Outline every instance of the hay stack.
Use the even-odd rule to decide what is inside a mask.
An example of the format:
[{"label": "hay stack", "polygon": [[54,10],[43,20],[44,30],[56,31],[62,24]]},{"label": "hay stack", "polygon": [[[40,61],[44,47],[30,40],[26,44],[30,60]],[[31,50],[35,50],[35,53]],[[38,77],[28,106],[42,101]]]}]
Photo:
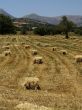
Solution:
[{"label": "hay stack", "polygon": [[16,38],[12,38],[12,41],[15,42],[16,40]]},{"label": "hay stack", "polygon": [[32,55],[37,55],[37,50],[32,50]]},{"label": "hay stack", "polygon": [[25,49],[29,49],[30,47],[30,45],[25,45],[25,47],[24,45]]},{"label": "hay stack", "polygon": [[82,55],[77,55],[76,54],[75,59],[77,63],[82,62]]},{"label": "hay stack", "polygon": [[19,103],[15,108],[17,110],[55,110],[52,108],[39,105],[41,106],[39,106],[35,104],[31,103],[23,102]]},{"label": "hay stack", "polygon": [[6,49],[10,49],[10,47],[8,46],[4,46],[1,48]]},{"label": "hay stack", "polygon": [[24,85],[26,89],[31,90],[40,90],[39,82],[39,78],[35,77],[27,77],[26,79],[26,83]]},{"label": "hay stack", "polygon": [[35,63],[33,64],[42,64],[43,62],[43,61],[42,57],[35,57],[33,62]]},{"label": "hay stack", "polygon": [[11,55],[11,51],[9,49],[8,51],[4,51],[4,55],[7,56]]},{"label": "hay stack", "polygon": [[7,41],[6,45],[10,45],[9,41],[8,43]]},{"label": "hay stack", "polygon": [[61,50],[60,53],[63,53],[61,54],[66,55],[67,53],[67,51],[65,50]]},{"label": "hay stack", "polygon": [[56,51],[57,49],[57,47],[53,47],[52,50],[52,51]]},{"label": "hay stack", "polygon": [[20,47],[20,44],[16,44],[13,46],[17,47]]},{"label": "hay stack", "polygon": [[44,44],[44,47],[49,47],[51,45],[47,44]]},{"label": "hay stack", "polygon": [[20,43],[23,45],[25,45],[25,42]]}]

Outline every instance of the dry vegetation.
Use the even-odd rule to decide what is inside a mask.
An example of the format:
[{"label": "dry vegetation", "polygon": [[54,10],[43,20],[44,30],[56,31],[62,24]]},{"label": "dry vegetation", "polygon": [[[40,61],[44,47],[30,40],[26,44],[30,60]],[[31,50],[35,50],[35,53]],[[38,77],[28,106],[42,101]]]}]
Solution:
[{"label": "dry vegetation", "polygon": [[[43,37],[35,36],[23,36],[17,35],[19,36],[0,36],[0,110],[82,110],[82,39],[80,36],[79,38],[75,36],[67,40],[62,36],[53,36],[49,37],[47,36]],[[27,90],[24,85],[24,83],[26,80],[26,78],[30,78],[31,77],[38,78],[39,80],[39,85],[41,89],[42,90],[36,90],[38,89],[32,90]],[[33,61],[37,58],[43,61],[41,64],[37,63],[34,64]],[[31,54],[33,49],[38,51],[36,52],[39,53],[35,55]],[[75,57],[78,56],[77,58]]]}]

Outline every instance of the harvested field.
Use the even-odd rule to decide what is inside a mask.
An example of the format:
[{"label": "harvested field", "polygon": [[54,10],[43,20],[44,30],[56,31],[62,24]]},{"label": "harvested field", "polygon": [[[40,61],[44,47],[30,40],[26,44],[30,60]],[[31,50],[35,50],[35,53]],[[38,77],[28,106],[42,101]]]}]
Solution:
[{"label": "harvested field", "polygon": [[[82,55],[82,37],[80,37],[74,36],[68,39],[64,39],[64,36],[56,36],[58,37],[50,36],[43,37],[28,35],[30,36],[16,35],[12,36],[5,35],[7,36],[0,36],[0,110],[51,110],[82,110],[82,62],[78,63],[75,60],[75,56],[80,55]],[[39,78],[39,83],[41,90],[32,90],[28,89],[28,91],[23,85],[24,79],[28,77],[35,77]],[[32,51],[33,49],[37,50],[38,54],[38,56],[42,57],[43,63],[41,64],[35,64],[33,63],[33,59],[37,56],[32,55]],[[11,53],[12,54],[7,56],[3,55],[4,51],[3,46],[4,48],[8,42],[10,44],[6,46],[9,47]],[[64,51],[65,49],[66,55],[60,53]],[[6,52],[10,51],[8,50],[8,48]],[[31,47],[29,49],[28,45],[29,46]],[[55,49],[56,46],[56,51]]]}]

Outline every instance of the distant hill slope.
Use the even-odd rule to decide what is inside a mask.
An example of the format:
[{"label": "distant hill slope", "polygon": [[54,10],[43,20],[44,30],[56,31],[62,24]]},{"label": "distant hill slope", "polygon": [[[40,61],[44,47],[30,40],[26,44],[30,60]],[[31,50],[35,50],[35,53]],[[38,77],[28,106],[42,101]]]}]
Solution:
[{"label": "distant hill slope", "polygon": [[[42,22],[46,22],[51,24],[55,24],[55,25],[59,23],[62,17],[63,16],[53,17],[48,17],[40,16],[36,14],[29,14],[31,15],[27,15],[22,18],[27,18],[41,21]],[[67,18],[72,21],[79,26],[82,26],[82,16],[76,15],[67,15]]]},{"label": "distant hill slope", "polygon": [[13,18],[13,23],[16,23],[22,26],[24,24],[29,25],[27,27],[29,28],[38,27],[46,25],[47,26],[53,26],[51,24],[44,22],[42,22],[40,21],[27,18],[15,18],[14,20]]},{"label": "distant hill slope", "polygon": [[[38,15],[33,13],[33,14],[28,15],[21,17],[24,19],[28,19],[26,20],[31,19],[33,21],[35,21],[41,23],[45,23],[57,25],[61,20],[62,16],[52,17],[46,17]],[[82,26],[82,16],[76,15],[67,15],[67,18],[72,21],[79,26]],[[7,16],[11,17],[11,19],[12,19],[16,18],[2,9],[0,9],[0,14],[3,14]],[[17,20],[18,20],[18,19],[17,18]]]},{"label": "distant hill slope", "polygon": [[8,16],[12,19],[15,18],[15,17],[11,15],[2,9],[0,9],[0,14],[2,14],[6,16]]},{"label": "distant hill slope", "polygon": [[27,18],[37,20],[42,22],[46,22],[50,24],[58,24],[59,22],[59,20],[52,17],[48,17],[40,16],[36,14],[29,14],[31,15],[27,15],[22,18]]}]

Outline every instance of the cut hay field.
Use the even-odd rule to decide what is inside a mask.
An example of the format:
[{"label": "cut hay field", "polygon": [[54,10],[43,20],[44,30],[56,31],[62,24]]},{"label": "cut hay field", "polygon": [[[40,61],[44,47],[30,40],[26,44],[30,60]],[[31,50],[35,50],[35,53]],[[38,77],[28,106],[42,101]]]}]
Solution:
[{"label": "cut hay field", "polygon": [[[21,35],[17,35],[13,36],[3,35],[5,36],[0,36],[0,110],[82,110],[82,60],[81,58],[81,62],[77,62],[75,58],[76,55],[82,55],[82,39],[81,35],[80,37],[74,36],[68,39],[64,39],[64,36],[58,36],[60,35],[54,36],[44,36],[44,37],[28,35],[26,36]],[[25,80],[29,77],[35,77],[39,78],[39,85],[41,89],[42,90],[27,90],[24,85]],[[41,64],[35,63],[34,62],[35,57],[42,58],[42,62]],[[31,52],[33,51],[31,50],[36,50],[36,54]]]}]

